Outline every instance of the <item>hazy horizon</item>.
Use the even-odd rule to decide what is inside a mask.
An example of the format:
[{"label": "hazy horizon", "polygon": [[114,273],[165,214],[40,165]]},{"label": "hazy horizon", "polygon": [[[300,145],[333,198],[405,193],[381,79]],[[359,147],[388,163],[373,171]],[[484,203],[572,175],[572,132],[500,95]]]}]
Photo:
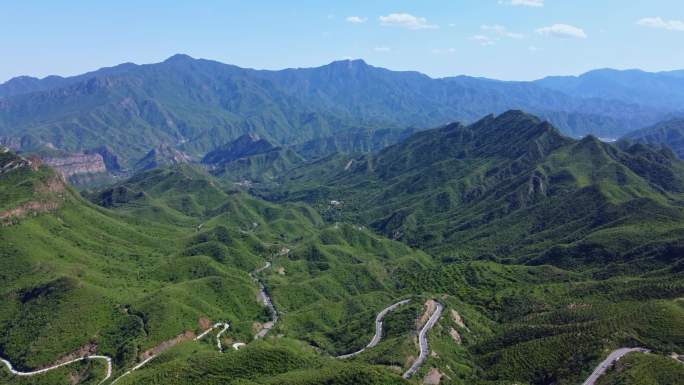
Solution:
[{"label": "hazy horizon", "polygon": [[263,68],[244,66],[234,63],[226,62],[206,57],[196,57],[180,52],[152,62],[139,63],[130,60],[85,70],[81,72],[66,74],[52,73],[41,76],[37,76],[30,74],[19,74],[6,79],[0,79],[0,85],[16,78],[27,77],[42,79],[52,76],[57,76],[66,78],[100,70],[105,68],[109,68],[124,64],[145,65],[152,65],[161,63],[174,56],[179,55],[186,55],[191,57],[196,60],[205,60],[217,62],[228,65],[234,65],[246,69],[273,71],[278,71],[290,69],[302,69],[323,67],[331,64],[335,62],[360,60],[371,66],[397,72],[417,72],[435,79],[463,76],[504,81],[532,81],[542,79],[547,77],[564,76],[580,76],[589,72],[603,70],[630,71],[639,71],[651,73],[661,73],[684,70],[684,65],[680,68],[675,68],[656,70],[646,70],[639,68],[622,68],[604,67],[591,69],[578,73],[563,74],[557,73],[551,73],[538,78],[528,79],[503,79],[463,73],[448,74],[443,76],[435,76],[416,69],[400,69],[387,67],[378,65],[364,58],[341,58],[317,65],[307,66]]}]

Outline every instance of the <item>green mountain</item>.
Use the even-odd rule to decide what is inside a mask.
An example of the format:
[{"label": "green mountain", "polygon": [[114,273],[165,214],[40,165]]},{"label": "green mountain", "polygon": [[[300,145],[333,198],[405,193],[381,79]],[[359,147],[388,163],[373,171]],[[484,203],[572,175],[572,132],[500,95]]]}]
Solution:
[{"label": "green mountain", "polygon": [[684,189],[684,164],[668,152],[637,145],[622,150],[590,136],[578,141],[565,137],[549,124],[519,111],[511,111],[497,117],[489,116],[470,126],[455,124],[419,133],[400,143],[373,154],[359,157],[335,156],[296,169],[283,178],[283,186],[269,194],[273,200],[304,200],[324,210],[332,200],[342,202],[338,209],[330,213],[331,217],[360,222],[387,236],[440,255],[458,255],[462,258],[491,258],[532,263],[549,263],[566,267],[590,265],[617,272],[624,268],[636,268],[635,260],[641,261],[638,268],[655,269],[673,262],[674,254],[667,258],[656,257],[663,248],[681,249],[683,211],[681,207]]},{"label": "green mountain", "polygon": [[274,150],[276,147],[266,140],[261,138],[257,135],[251,134],[246,134],[223,146],[221,146],[215,150],[210,152],[202,159],[202,163],[207,164],[225,164],[240,159]]},{"label": "green mountain", "polygon": [[623,137],[621,141],[628,145],[631,143],[643,143],[655,146],[663,146],[668,147],[674,151],[680,159],[684,159],[684,119],[672,119],[631,133]]},{"label": "green mountain", "polygon": [[[116,377],[152,352],[172,347],[171,352],[148,369],[120,382],[157,384],[160,376],[172,376],[180,383],[196,383],[191,361],[199,358],[204,371],[221,370],[228,377],[315,384],[322,382],[382,384],[403,382],[398,375],[377,366],[338,362],[302,344],[276,338],[230,355],[216,352],[213,342],[197,343],[190,338],[215,321],[231,322],[225,343],[239,341],[250,342],[261,324],[269,320],[268,312],[257,301],[258,286],[248,274],[269,260],[277,271],[267,282],[276,306],[283,314],[275,332],[312,343],[330,353],[354,348],[370,338],[373,314],[398,294],[390,272],[402,267],[431,265],[431,259],[424,254],[354,226],[325,224],[315,211],[302,204],[273,205],[226,187],[203,171],[188,165],[156,169],[136,175],[133,179],[91,196],[101,207],[85,201],[48,168],[3,150],[1,158],[0,192],[1,196],[0,260],[2,264],[0,302],[0,357],[9,358],[17,369],[29,370],[88,352],[112,356]],[[26,378],[31,383],[57,384],[70,377],[79,383],[100,383],[105,367],[94,363],[66,367],[40,377]],[[174,371],[188,377],[183,378],[166,369],[169,358],[179,362]],[[16,379],[1,369],[0,383],[15,383]],[[258,359],[260,366],[249,369],[245,363]]]},{"label": "green mountain", "polygon": [[[348,133],[392,129],[400,132],[389,136],[399,136],[408,127],[432,127],[456,120],[470,122],[485,114],[518,108],[533,112],[550,120],[568,135],[581,136],[590,133],[603,137],[618,137],[631,130],[652,124],[677,111],[667,106],[574,96],[530,82],[506,82],[466,77],[435,79],[413,72],[397,72],[371,66],[362,61],[341,61],[317,68],[258,71],[180,55],[176,55],[161,63],[146,65],[125,64],[69,78],[15,79],[0,86],[0,137],[3,142],[12,143],[15,150],[30,151],[37,145],[48,145],[70,153],[82,152],[107,145],[125,169],[132,169],[137,162],[160,145],[169,146],[197,158],[245,134],[254,133],[273,143],[291,145],[329,138],[345,132],[338,142]],[[352,137],[340,147],[363,149]]]},{"label": "green mountain", "polygon": [[297,153],[308,159],[317,159],[340,153],[349,154],[360,154],[378,151],[384,148],[397,143],[407,138],[419,130],[411,128],[402,130],[390,129],[360,129],[343,132],[327,137],[312,140],[293,146]]},{"label": "green mountain", "polygon": [[[422,132],[377,153],[363,156],[333,155],[288,169],[289,176],[251,190],[272,200],[264,201],[192,164],[180,164],[147,170],[83,199],[49,168],[4,150],[0,155],[0,288],[0,355],[20,369],[37,368],[86,351],[113,357],[114,379],[155,351],[161,354],[117,384],[407,384],[442,375],[442,384],[579,384],[610,349],[623,346],[646,346],[659,356],[684,351],[684,311],[681,254],[681,161],[641,144],[622,150],[589,137],[579,142],[562,136],[549,124],[521,112],[511,112],[467,126],[456,124]],[[41,375],[19,379],[0,367],[1,384],[99,384],[106,369],[100,362],[83,362]],[[417,357],[417,325],[431,300],[439,301],[446,309],[428,336],[431,353],[415,377],[407,382],[399,376]],[[370,341],[377,312],[403,298],[412,301],[385,316],[383,338],[377,346],[347,361],[332,357],[358,350]],[[191,337],[220,320],[231,323],[222,343],[247,342],[245,349],[217,352],[215,334],[198,343]],[[258,278],[275,305],[280,319],[263,340],[253,341],[254,336],[272,316],[256,299],[260,286],[252,277]],[[662,379],[643,365],[630,370],[628,375]],[[358,223],[362,220],[404,242],[389,239]],[[396,210],[406,220],[388,221],[384,211]],[[270,153],[246,152],[248,159]],[[664,361],[657,366],[677,375]],[[429,237],[426,227],[440,238],[439,242]],[[421,246],[435,257],[405,243]],[[269,261],[270,267],[249,275]]]},{"label": "green mountain", "polygon": [[289,147],[276,147],[266,140],[252,134],[247,134],[209,153],[202,159],[202,163],[208,167],[214,175],[218,176],[225,180],[229,180],[249,185],[254,182],[267,182],[274,179],[295,166],[303,163],[303,158],[293,149]]}]

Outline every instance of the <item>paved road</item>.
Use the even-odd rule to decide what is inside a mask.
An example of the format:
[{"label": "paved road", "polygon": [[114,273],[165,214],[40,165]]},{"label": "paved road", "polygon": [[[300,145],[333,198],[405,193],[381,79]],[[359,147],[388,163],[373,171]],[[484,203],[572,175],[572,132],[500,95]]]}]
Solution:
[{"label": "paved road", "polygon": [[[110,357],[104,356],[94,356],[83,357],[50,367],[30,372],[24,372],[16,371],[8,360],[0,359],[0,360],[8,369],[13,374],[19,376],[32,376],[42,374],[61,367],[77,362],[85,360],[104,360],[107,364],[107,370],[106,377],[98,384],[101,384],[109,380],[112,374],[112,361]],[[262,330],[258,336],[263,337],[275,324],[278,319],[278,315],[272,303],[271,299],[266,292],[264,285],[256,278],[256,274],[270,267],[271,263],[267,262],[265,266],[256,270],[252,275],[253,279],[258,283],[264,304],[269,308],[273,316],[271,326]],[[221,328],[216,337],[217,347],[219,351],[223,352],[223,347],[220,338],[229,328],[229,324],[226,321],[221,323],[217,323],[196,337],[194,340],[199,341],[215,329]],[[153,355],[141,362],[112,381],[112,385],[133,372],[141,368],[158,356]]]},{"label": "paved road", "polygon": [[582,385],[594,385],[600,376],[604,374],[608,368],[610,368],[613,364],[624,356],[630,353],[635,352],[647,353],[650,352],[648,349],[640,348],[621,348],[611,352],[607,358],[597,366],[591,375],[584,381]]},{"label": "paved road", "polygon": [[111,358],[106,356],[93,355],[91,356],[87,356],[68,361],[63,363],[35,371],[27,372],[23,372],[15,370],[12,365],[9,361],[4,359],[0,359],[0,360],[8,369],[13,375],[25,377],[37,375],[45,373],[68,365],[78,362],[86,360],[104,360],[107,364],[107,370],[105,378],[99,383],[102,384],[110,378],[112,374],[112,362]]},{"label": "paved road", "polygon": [[342,355],[337,357],[339,359],[347,359],[362,353],[366,350],[375,347],[380,341],[382,337],[382,333],[383,319],[389,312],[394,311],[398,307],[407,303],[411,300],[403,300],[387,307],[377,314],[375,322],[375,334],[368,345],[360,350],[349,354]]},{"label": "paved road", "polygon": [[427,339],[427,334],[434,326],[440,318],[444,308],[440,303],[437,303],[437,307],[428,321],[421,330],[419,334],[420,355],[408,370],[403,374],[403,378],[407,379],[413,376],[426,360],[429,353],[429,347]]},{"label": "paved road", "polygon": [[268,308],[270,313],[272,317],[271,321],[263,325],[262,329],[255,335],[255,339],[264,338],[268,333],[276,324],[278,320],[278,314],[270,296],[269,296],[267,292],[264,284],[257,278],[257,274],[271,267],[271,262],[267,262],[262,268],[257,269],[252,273],[250,274],[259,287],[259,296],[263,304]]}]

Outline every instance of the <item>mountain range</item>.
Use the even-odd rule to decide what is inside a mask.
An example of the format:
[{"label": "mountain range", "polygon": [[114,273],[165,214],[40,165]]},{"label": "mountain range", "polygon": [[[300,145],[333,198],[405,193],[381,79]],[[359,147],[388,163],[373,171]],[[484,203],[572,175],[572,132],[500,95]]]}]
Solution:
[{"label": "mountain range", "polygon": [[[678,385],[684,370],[671,356],[684,350],[684,264],[684,164],[671,150],[633,142],[606,143],[593,136],[569,138],[548,121],[515,109],[467,124],[451,123],[437,128],[403,132],[395,144],[375,147],[378,137],[362,131],[364,154],[335,153],[310,158],[286,155],[298,146],[283,146],[253,132],[222,144],[204,158],[204,164],[181,161],[177,153],[160,148],[129,178],[118,180],[99,190],[80,194],[59,174],[35,156],[22,156],[4,148],[0,152],[0,341],[0,356],[21,370],[33,370],[87,354],[104,355],[111,358],[117,385],[273,384],[414,384],[435,381],[443,385],[494,384],[568,385],[581,383],[609,352],[619,347],[646,347],[651,353],[625,356],[628,367],[618,367],[601,378],[608,383]],[[19,378],[0,367],[0,385],[100,384],[107,372],[103,363],[81,361],[38,376]],[[429,355],[412,379],[401,378],[419,352],[417,336],[439,304],[444,310],[428,333]],[[334,358],[363,348],[373,338],[378,315],[392,303],[404,303],[384,316],[382,337],[374,346],[349,359]],[[278,318],[263,303],[264,296],[272,301]],[[209,329],[220,322],[230,324],[225,331]],[[321,141],[306,148],[325,148]],[[209,337],[196,341],[207,330]]]},{"label": "mountain range", "polygon": [[452,124],[436,129],[423,131],[381,151],[358,157],[339,155],[301,166],[282,176],[280,187],[270,191],[269,200],[305,201],[317,207],[326,207],[331,200],[343,202],[334,212],[337,217],[362,223],[385,235],[438,255],[458,254],[460,258],[490,258],[528,263],[550,263],[568,268],[575,264],[592,263],[614,273],[638,265],[640,270],[658,268],[660,262],[648,259],[664,247],[681,248],[684,187],[684,164],[668,150],[659,150],[637,143],[626,148],[602,142],[591,135],[579,140],[565,137],[549,123],[519,111],[510,111],[498,116],[490,115],[471,125]]},{"label": "mountain range", "polygon": [[[511,82],[462,76],[437,79],[415,72],[399,72],[371,66],[360,60],[334,62],[321,67],[275,71],[252,70],[183,55],[175,55],[161,63],[145,65],[127,63],[68,78],[52,76],[42,79],[19,77],[0,85],[0,141],[14,149],[27,152],[53,148],[72,153],[84,152],[106,145],[124,168],[131,169],[151,151],[161,146],[171,147],[197,159],[245,134],[255,133],[277,145],[299,145],[319,155],[322,143],[341,143],[342,148],[365,150],[370,146],[353,145],[378,132],[390,144],[405,136],[402,132],[438,126],[455,121],[470,123],[489,113],[500,113],[510,109],[523,109],[548,120],[568,136],[579,137],[589,134],[606,138],[617,138],[631,131],[651,125],[682,112],[678,82],[682,80],[678,73],[653,73],[626,71],[597,71],[575,78],[549,78],[534,82]],[[586,89],[601,90],[591,93]]]}]

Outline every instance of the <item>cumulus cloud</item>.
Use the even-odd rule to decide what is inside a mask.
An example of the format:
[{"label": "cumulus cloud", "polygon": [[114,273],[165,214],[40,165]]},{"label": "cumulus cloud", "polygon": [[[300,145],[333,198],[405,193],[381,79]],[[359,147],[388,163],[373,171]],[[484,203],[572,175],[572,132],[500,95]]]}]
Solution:
[{"label": "cumulus cloud", "polygon": [[537,33],[542,35],[549,36],[566,39],[571,38],[586,39],[587,35],[583,29],[571,25],[563,24],[554,24],[554,25],[547,27],[540,28],[536,30]]},{"label": "cumulus cloud", "polygon": [[509,0],[503,1],[505,0],[500,0],[499,3],[502,4],[507,4],[515,6],[539,7],[543,7],[544,5],[544,0]]},{"label": "cumulus cloud", "polygon": [[674,31],[684,31],[684,21],[678,20],[666,20],[660,17],[651,17],[647,18],[643,18],[636,22],[638,25],[651,28],[662,29]]},{"label": "cumulus cloud", "polygon": [[496,40],[488,36],[484,35],[475,35],[469,38],[471,40],[483,46],[489,46],[494,45]]},{"label": "cumulus cloud", "polygon": [[357,16],[350,16],[346,18],[346,20],[347,22],[355,24],[361,24],[366,22],[367,20],[368,19],[363,17]]},{"label": "cumulus cloud", "polygon": [[421,17],[417,17],[413,15],[406,13],[393,13],[388,15],[379,17],[380,24],[384,26],[389,26],[400,27],[409,29],[413,30],[428,29],[435,29],[439,27],[433,24],[429,24],[426,18]]},{"label": "cumulus cloud", "polygon": [[499,36],[511,38],[516,39],[521,39],[525,37],[524,34],[512,32],[508,30],[505,26],[500,25],[482,25],[481,28],[484,31],[488,31],[494,33]]}]

